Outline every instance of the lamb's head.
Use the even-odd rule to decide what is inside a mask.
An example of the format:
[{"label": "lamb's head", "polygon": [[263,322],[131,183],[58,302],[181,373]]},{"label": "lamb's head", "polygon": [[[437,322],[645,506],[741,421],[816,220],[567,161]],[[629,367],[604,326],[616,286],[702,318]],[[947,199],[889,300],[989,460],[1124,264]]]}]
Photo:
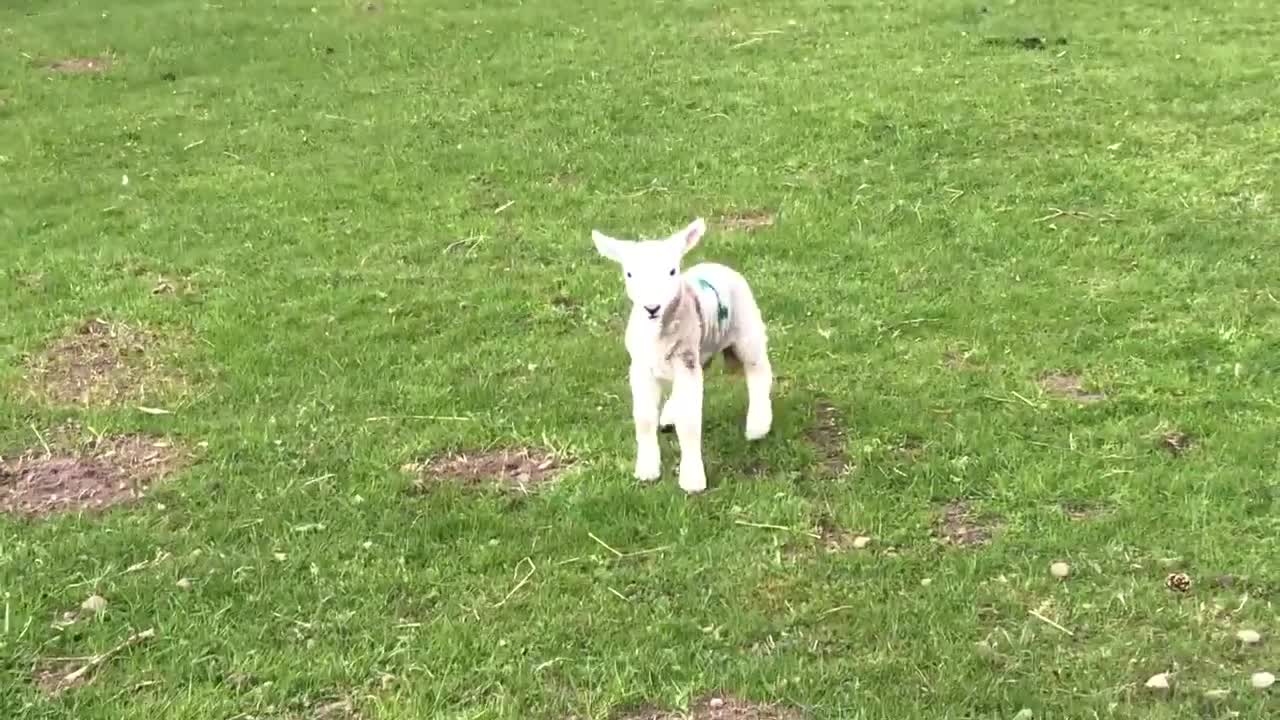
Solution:
[{"label": "lamb's head", "polygon": [[682,230],[664,239],[631,241],[615,239],[593,230],[592,235],[596,247],[601,255],[622,265],[627,295],[636,307],[643,308],[649,318],[656,320],[661,316],[662,309],[675,299],[680,291],[682,259],[700,240],[706,229],[704,219],[698,218]]}]

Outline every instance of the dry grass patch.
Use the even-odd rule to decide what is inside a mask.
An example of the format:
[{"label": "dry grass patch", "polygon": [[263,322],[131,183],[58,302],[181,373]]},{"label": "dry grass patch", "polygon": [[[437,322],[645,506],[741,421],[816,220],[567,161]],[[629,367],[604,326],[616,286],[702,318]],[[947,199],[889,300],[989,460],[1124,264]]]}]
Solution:
[{"label": "dry grass patch", "polygon": [[162,365],[156,351],[162,344],[156,334],[145,329],[95,318],[80,325],[74,332],[55,341],[45,352],[29,361],[27,376],[30,391],[37,396],[59,403],[85,406],[136,402],[184,388],[185,383]]},{"label": "dry grass patch", "polygon": [[48,69],[54,72],[65,74],[78,74],[101,73],[105,72],[111,68],[114,62],[108,57],[72,57],[57,60],[48,64]]},{"label": "dry grass patch", "polygon": [[696,700],[688,712],[666,711],[650,707],[639,709],[615,716],[617,720],[802,720],[803,715],[794,709],[772,704],[756,703],[724,695],[715,695]]},{"label": "dry grass patch", "polygon": [[968,504],[962,501],[954,501],[944,506],[941,516],[935,524],[934,531],[935,537],[941,544],[964,547],[979,546],[987,544],[991,539],[993,532],[997,525],[994,519],[978,516],[971,509]]},{"label": "dry grass patch", "polygon": [[440,482],[452,482],[469,487],[491,487],[528,493],[554,480],[569,464],[568,460],[556,454],[529,447],[499,448],[481,451],[461,451],[406,465],[402,469],[416,476],[414,490],[421,492]]},{"label": "dry grass patch", "polygon": [[1073,374],[1049,373],[1038,379],[1038,384],[1044,392],[1054,395],[1074,400],[1082,404],[1089,404],[1099,402],[1106,399],[1105,393],[1087,390],[1081,377]]},{"label": "dry grass patch", "polygon": [[747,210],[749,211],[735,212],[722,214],[719,218],[719,225],[727,229],[749,232],[774,225],[775,219],[775,214],[761,210]]},{"label": "dry grass patch", "polygon": [[12,458],[0,458],[0,512],[27,517],[39,517],[68,512],[96,512],[112,506],[134,502],[153,484],[177,470],[184,462],[185,454],[166,440],[134,435],[99,438],[82,447],[66,450],[52,447],[25,451]]}]

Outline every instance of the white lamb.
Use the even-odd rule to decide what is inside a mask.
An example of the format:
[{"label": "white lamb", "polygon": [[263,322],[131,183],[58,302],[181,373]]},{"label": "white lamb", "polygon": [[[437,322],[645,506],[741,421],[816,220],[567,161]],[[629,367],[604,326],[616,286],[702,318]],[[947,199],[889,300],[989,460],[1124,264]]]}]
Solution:
[{"label": "white lamb", "polygon": [[[641,480],[657,480],[662,472],[657,430],[675,427],[681,454],[678,477],[680,487],[688,493],[702,492],[707,485],[701,450],[703,374],[716,353],[723,353],[727,371],[745,373],[748,395],[745,435],[751,441],[767,435],[773,422],[770,395],[773,376],[768,356],[765,325],[751,289],[742,274],[721,264],[699,263],[680,273],[682,258],[698,243],[707,228],[701,217],[665,240],[621,241],[592,230],[593,241],[600,254],[622,265],[627,295],[633,303],[624,340],[630,356],[630,381],[637,448],[634,475]],[[671,386],[671,394],[659,413],[664,384]]]}]

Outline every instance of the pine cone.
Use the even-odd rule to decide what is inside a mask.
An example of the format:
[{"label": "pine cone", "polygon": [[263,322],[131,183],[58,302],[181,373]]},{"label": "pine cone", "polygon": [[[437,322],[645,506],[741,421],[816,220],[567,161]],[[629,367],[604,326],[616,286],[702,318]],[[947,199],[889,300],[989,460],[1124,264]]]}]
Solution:
[{"label": "pine cone", "polygon": [[1172,573],[1167,576],[1166,584],[1169,589],[1184,593],[1190,590],[1192,584],[1192,580],[1187,574],[1179,572],[1180,573]]}]

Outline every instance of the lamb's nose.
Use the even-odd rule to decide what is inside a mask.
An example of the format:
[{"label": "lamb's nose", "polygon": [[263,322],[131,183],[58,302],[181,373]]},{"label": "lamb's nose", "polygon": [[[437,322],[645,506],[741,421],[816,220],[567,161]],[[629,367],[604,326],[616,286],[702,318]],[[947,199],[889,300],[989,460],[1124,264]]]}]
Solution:
[{"label": "lamb's nose", "polygon": [[656,318],[657,314],[661,307],[660,305],[645,305],[644,308],[647,312],[651,318]]}]

